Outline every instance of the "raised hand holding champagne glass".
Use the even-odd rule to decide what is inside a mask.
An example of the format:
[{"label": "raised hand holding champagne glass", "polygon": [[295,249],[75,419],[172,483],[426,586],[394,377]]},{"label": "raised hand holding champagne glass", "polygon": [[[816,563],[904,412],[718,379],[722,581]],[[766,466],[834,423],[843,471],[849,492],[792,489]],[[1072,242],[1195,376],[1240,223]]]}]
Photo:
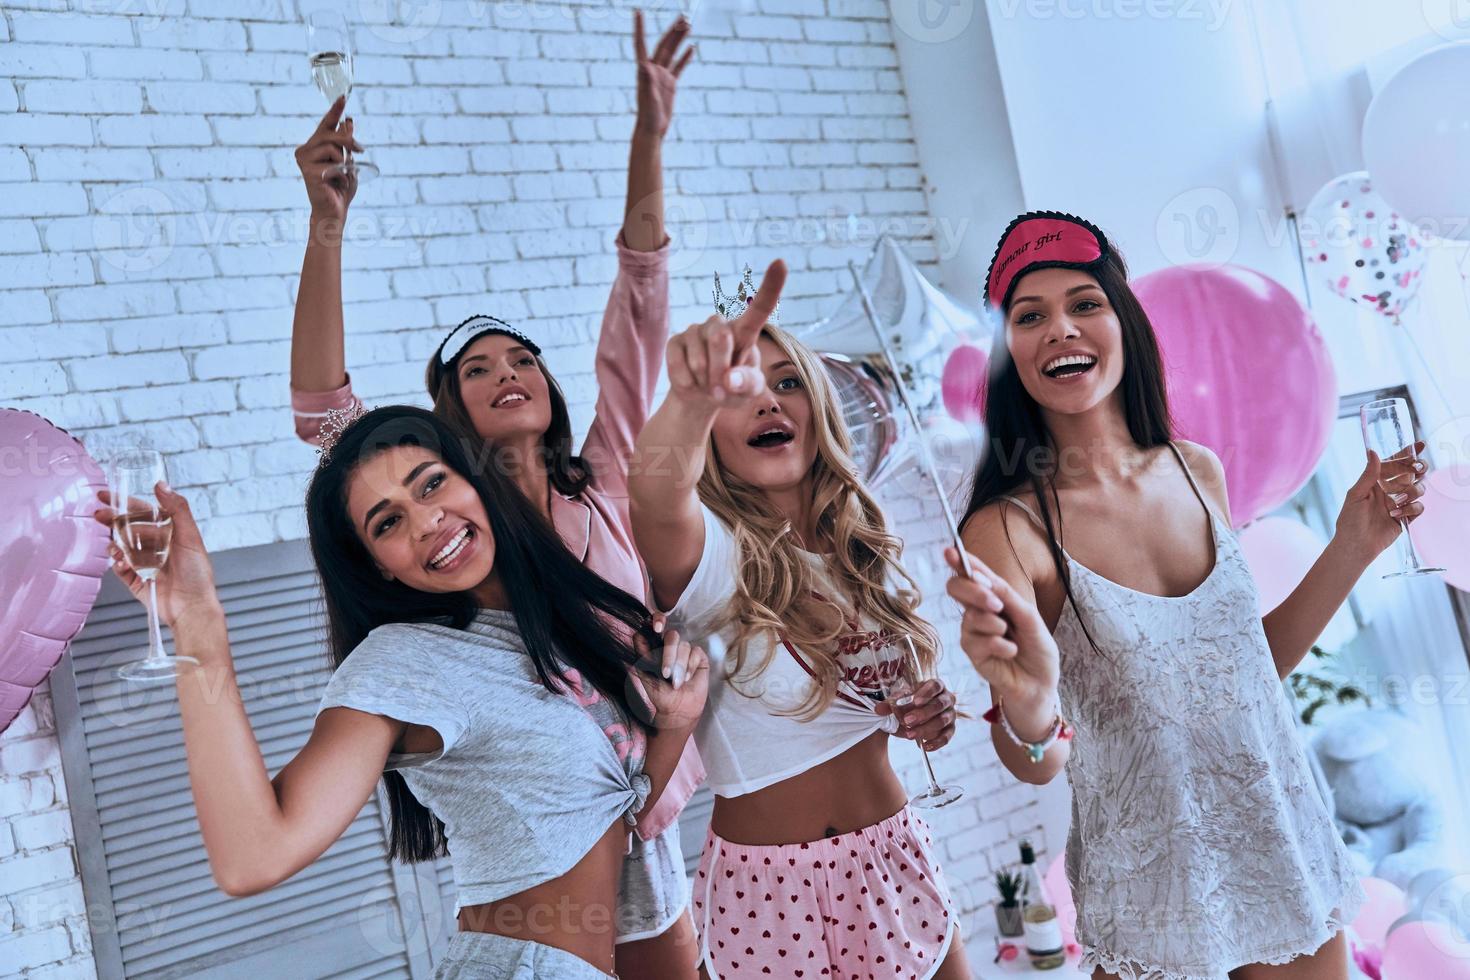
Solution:
[{"label": "raised hand holding champagne glass", "polygon": [[106,461],[107,490],[102,497],[106,506],[98,510],[95,518],[112,528],[113,542],[110,551],[118,574],[148,610],[149,647],[145,658],[120,667],[118,676],[128,681],[145,682],[170,680],[178,675],[181,665],[199,663],[188,656],[170,656],[164,649],[160,631],[159,575],[169,560],[174,530],[171,511],[164,506],[163,498],[168,495],[165,466],[160,452],[144,449],[130,449],[117,452]]},{"label": "raised hand holding champagne glass", "polygon": [[[1444,572],[1444,568],[1425,566],[1421,562],[1408,532],[1408,523],[1423,510],[1417,499],[1424,491],[1416,478],[1426,469],[1417,456],[1423,444],[1417,442],[1407,402],[1400,397],[1369,402],[1360,408],[1360,418],[1365,446],[1379,461],[1371,489],[1381,490],[1378,510],[1385,510],[1398,523],[1404,546],[1401,568],[1385,574],[1383,578],[1408,577]],[[1370,459],[1370,473],[1375,469]]]},{"label": "raised hand holding champagne glass", "polygon": [[[353,58],[348,29],[344,16],[337,10],[325,9],[311,12],[307,18],[307,51],[315,84],[332,106],[339,119],[353,86]],[[352,123],[349,117],[345,127],[345,140],[329,141],[342,155],[330,159],[321,174],[323,181],[336,184],[358,182],[377,176],[378,168],[370,162],[353,156],[354,149],[361,150],[352,137]],[[335,132],[337,119],[333,119],[332,125]]]}]

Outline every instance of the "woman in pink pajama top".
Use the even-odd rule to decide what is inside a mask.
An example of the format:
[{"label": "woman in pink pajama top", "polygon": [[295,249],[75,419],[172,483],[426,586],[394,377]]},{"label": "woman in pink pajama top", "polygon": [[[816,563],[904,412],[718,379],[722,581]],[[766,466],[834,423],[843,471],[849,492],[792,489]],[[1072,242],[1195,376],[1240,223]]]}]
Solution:
[{"label": "woman in pink pajama top", "polygon": [[[616,244],[619,266],[599,335],[595,369],[599,388],[595,415],[580,454],[572,457],[565,401],[532,340],[494,317],[470,317],[446,337],[430,364],[427,379],[438,412],[456,418],[486,441],[486,463],[510,468],[512,478],[553,523],[566,546],[604,579],[635,596],[647,595],[646,574],[631,537],[626,473],[633,446],[650,412],[668,335],[668,243],[663,220],[661,146],[671,118],[677,77],[692,56],[692,48],[675,57],[690,28],[681,16],[649,54],[645,49],[641,14],[635,14],[634,44],[638,63],[638,116],[632,140],[625,219]],[[338,129],[343,103],[338,102],[296,154],[312,205],[310,232],[298,295],[292,341],[292,405],[297,436],[315,444],[326,412],[360,405],[345,369],[341,291],[341,232],[356,183],[322,179],[328,164],[341,160],[345,146],[357,149],[350,118]],[[638,821],[638,844],[625,862],[616,958],[617,974],[627,980],[693,977],[698,975],[677,818],[705,774],[692,739],[674,776],[654,807]]]}]

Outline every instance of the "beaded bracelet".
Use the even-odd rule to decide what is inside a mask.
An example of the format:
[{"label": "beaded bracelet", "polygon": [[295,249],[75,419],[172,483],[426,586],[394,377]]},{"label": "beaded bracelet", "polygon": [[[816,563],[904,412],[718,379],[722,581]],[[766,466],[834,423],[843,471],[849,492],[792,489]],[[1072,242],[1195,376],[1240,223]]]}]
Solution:
[{"label": "beaded bracelet", "polygon": [[1062,717],[1059,709],[1051,726],[1041,741],[1035,742],[1028,742],[1021,739],[1011,726],[1002,709],[1003,700],[998,695],[996,703],[981,716],[992,724],[999,723],[1010,739],[1016,744],[1026,750],[1029,759],[1034,763],[1039,763],[1049,748],[1058,741],[1070,741],[1073,736],[1073,729]]}]

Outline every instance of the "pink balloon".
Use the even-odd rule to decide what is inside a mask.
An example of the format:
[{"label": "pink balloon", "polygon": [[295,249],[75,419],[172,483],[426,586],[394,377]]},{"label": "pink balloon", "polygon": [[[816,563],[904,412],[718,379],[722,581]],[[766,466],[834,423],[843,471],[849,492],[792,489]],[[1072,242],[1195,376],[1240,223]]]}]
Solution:
[{"label": "pink balloon", "polygon": [[1327,445],[1337,408],[1336,380],[1328,350],[1311,316],[1286,288],[1258,272],[1238,266],[1187,265],[1163,269],[1139,278],[1132,284],[1155,329],[1163,355],[1170,408],[1180,437],[1204,444],[1219,456],[1225,468],[1233,522],[1239,528],[1291,498],[1309,478]]},{"label": "pink balloon", "polygon": [[1065,871],[1065,849],[1051,863],[1044,876],[1044,884],[1057,912],[1058,921],[1065,945],[1075,945],[1076,910]]},{"label": "pink balloon", "polygon": [[1259,596],[1259,609],[1263,614],[1275,608],[1295,589],[1325,549],[1325,543],[1316,531],[1294,518],[1270,516],[1255,520],[1241,532],[1239,538],[1242,550],[1256,583]]},{"label": "pink balloon", "polygon": [[1425,478],[1424,513],[1410,524],[1411,536],[1422,563],[1445,568],[1444,579],[1451,585],[1463,591],[1470,591],[1470,465],[1459,464],[1430,472]]},{"label": "pink balloon", "polygon": [[4,731],[28,702],[35,687],[45,679],[90,613],[107,567],[108,531],[91,518],[98,505],[96,493],[105,486],[99,467],[77,440],[36,414],[12,409],[0,409],[0,558],[0,731]]},{"label": "pink balloon", "polygon": [[1382,980],[1470,980],[1470,958],[1467,954],[1466,943],[1459,939],[1451,928],[1443,923],[1419,919],[1397,927],[1386,938],[1382,963]]},{"label": "pink balloon", "polygon": [[1383,946],[1389,927],[1409,910],[1406,895],[1400,888],[1385,880],[1369,876],[1359,879],[1368,899],[1351,924],[1353,931],[1364,945],[1376,947]]},{"label": "pink balloon", "polygon": [[951,352],[943,369],[941,383],[942,400],[948,415],[961,422],[970,422],[980,420],[982,413],[982,390],[986,377],[988,362],[988,353],[980,348],[969,344],[962,344]]}]

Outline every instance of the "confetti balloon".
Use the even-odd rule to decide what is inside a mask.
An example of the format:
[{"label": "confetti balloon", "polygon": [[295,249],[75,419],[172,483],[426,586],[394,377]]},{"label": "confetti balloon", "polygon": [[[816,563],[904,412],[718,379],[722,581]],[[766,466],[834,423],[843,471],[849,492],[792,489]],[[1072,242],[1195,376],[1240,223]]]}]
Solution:
[{"label": "confetti balloon", "polygon": [[1299,225],[1306,264],[1313,269],[1336,295],[1397,320],[1419,291],[1427,262],[1424,236],[1376,193],[1367,171],[1346,174],[1328,182],[1313,196]]}]

